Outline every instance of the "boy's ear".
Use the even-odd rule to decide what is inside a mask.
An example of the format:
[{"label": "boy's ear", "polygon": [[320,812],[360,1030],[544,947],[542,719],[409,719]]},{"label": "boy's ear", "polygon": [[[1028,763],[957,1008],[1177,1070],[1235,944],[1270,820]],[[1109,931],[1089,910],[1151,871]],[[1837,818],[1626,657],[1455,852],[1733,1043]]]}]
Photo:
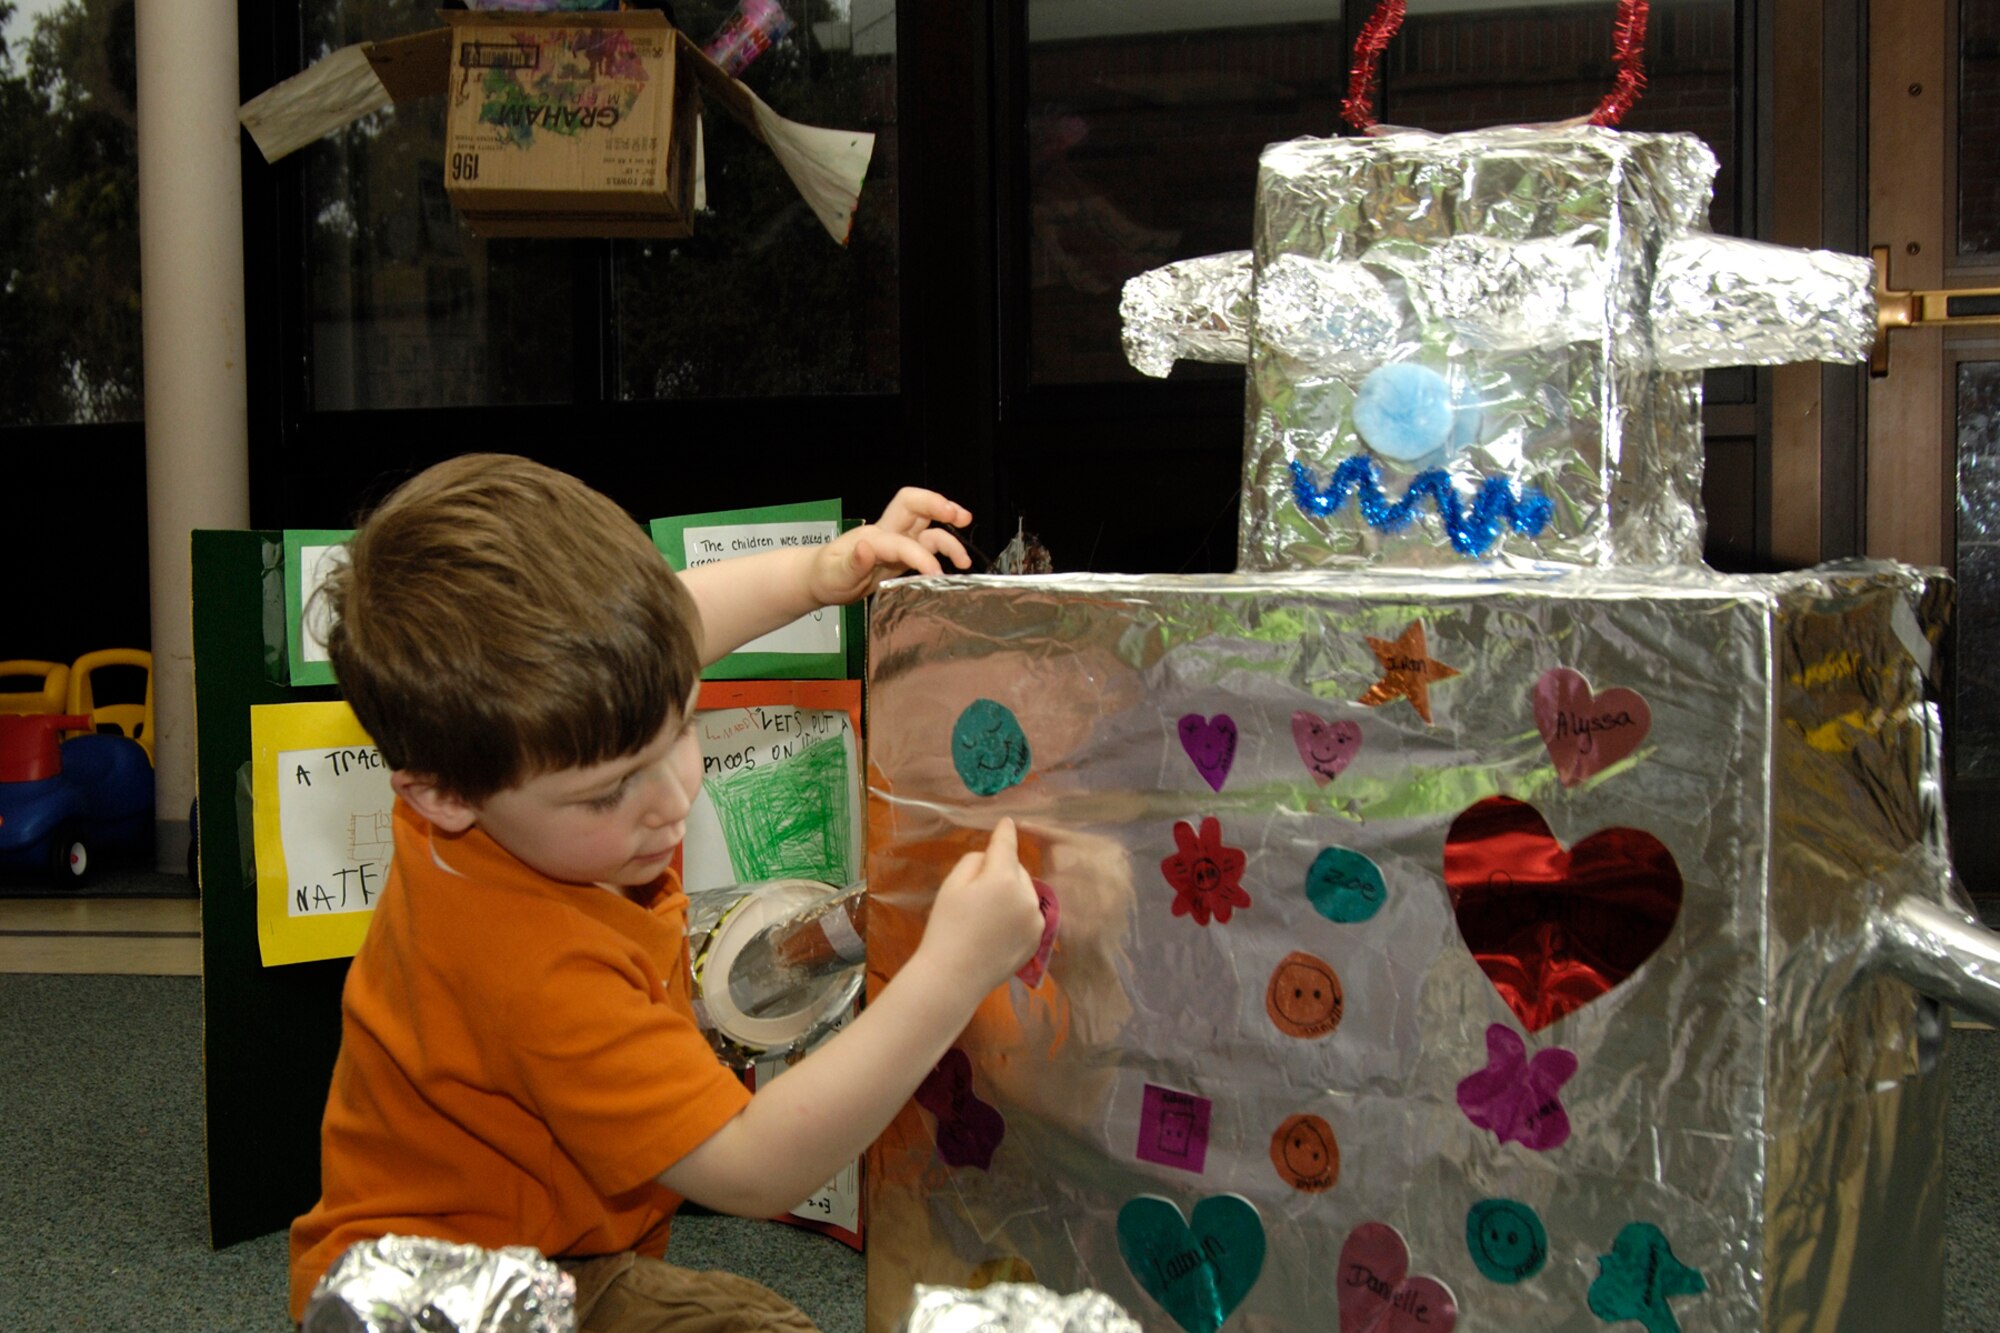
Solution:
[{"label": "boy's ear", "polygon": [[393,771],[390,777],[392,789],[435,827],[449,834],[461,833],[476,823],[478,813],[476,807],[437,785],[429,776],[402,771]]}]

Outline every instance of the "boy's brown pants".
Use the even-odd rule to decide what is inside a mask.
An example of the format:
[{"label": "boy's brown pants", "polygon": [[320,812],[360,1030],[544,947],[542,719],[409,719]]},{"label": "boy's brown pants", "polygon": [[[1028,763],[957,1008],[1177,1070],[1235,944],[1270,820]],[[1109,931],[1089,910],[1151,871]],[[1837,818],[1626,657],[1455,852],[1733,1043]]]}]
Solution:
[{"label": "boy's brown pants", "polygon": [[658,1259],[626,1253],[589,1259],[560,1261],[561,1268],[572,1275],[577,1285],[576,1306],[579,1333],[763,1333],[819,1333],[815,1325],[791,1303],[754,1281],[726,1272],[683,1269]]}]

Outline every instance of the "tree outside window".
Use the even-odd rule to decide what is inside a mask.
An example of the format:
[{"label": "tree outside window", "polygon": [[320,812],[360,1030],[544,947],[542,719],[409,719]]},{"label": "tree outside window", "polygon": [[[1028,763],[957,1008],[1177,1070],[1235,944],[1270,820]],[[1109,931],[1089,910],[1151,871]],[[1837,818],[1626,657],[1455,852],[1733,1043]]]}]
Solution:
[{"label": "tree outside window", "polygon": [[0,426],[49,425],[137,420],[142,416],[134,0],[68,0],[55,4],[0,0],[0,147]]}]

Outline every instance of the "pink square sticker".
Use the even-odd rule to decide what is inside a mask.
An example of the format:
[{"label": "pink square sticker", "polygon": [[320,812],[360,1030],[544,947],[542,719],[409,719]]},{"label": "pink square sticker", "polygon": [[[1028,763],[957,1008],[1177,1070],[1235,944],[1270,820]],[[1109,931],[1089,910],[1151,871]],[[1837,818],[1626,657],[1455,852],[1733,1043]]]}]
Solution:
[{"label": "pink square sticker", "polygon": [[1204,1170],[1212,1103],[1208,1099],[1149,1084],[1144,1089],[1136,1156],[1140,1159],[1198,1174]]}]

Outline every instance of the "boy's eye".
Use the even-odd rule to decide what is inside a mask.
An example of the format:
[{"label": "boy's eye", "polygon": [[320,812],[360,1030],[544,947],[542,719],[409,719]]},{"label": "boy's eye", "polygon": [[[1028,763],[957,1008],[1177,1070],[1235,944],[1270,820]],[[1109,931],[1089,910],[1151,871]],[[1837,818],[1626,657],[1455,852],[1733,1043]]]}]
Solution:
[{"label": "boy's eye", "polygon": [[589,810],[603,812],[615,808],[621,801],[627,789],[626,783],[622,783],[602,795],[590,799],[584,803]]}]

